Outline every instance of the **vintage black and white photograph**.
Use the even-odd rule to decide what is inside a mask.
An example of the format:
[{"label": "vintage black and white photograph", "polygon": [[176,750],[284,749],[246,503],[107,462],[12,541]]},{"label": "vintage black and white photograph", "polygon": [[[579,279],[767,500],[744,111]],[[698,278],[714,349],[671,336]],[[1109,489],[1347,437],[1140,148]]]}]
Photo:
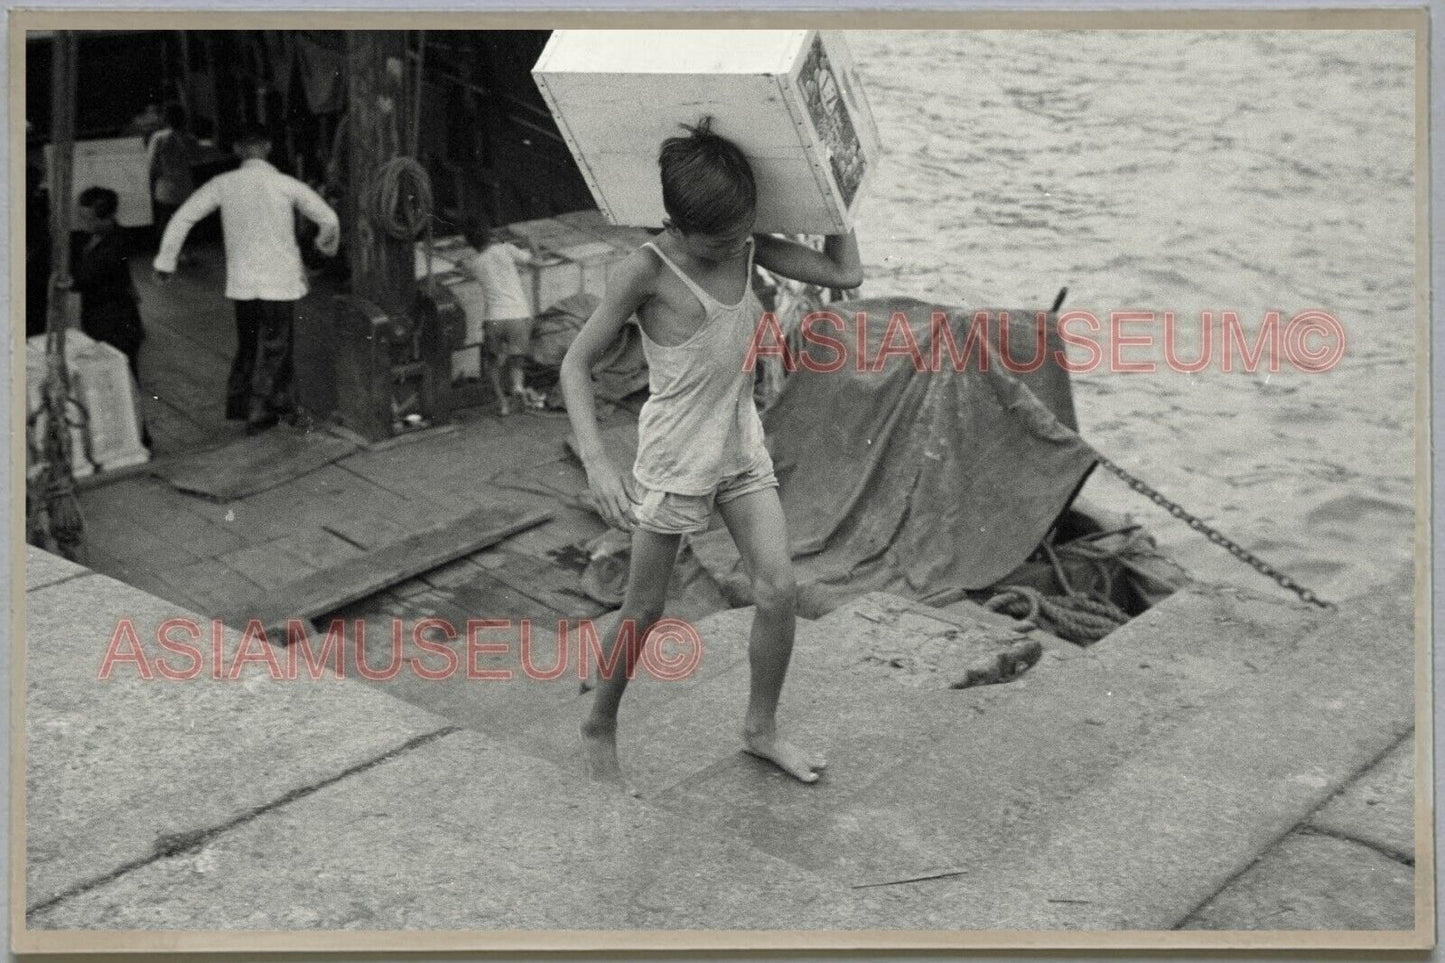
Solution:
[{"label": "vintage black and white photograph", "polygon": [[20,811],[12,828],[16,946],[31,950],[293,948],[328,932],[346,949],[1104,946],[1430,947],[1435,923],[1425,687],[1427,470],[1423,14],[1205,17],[990,27],[958,18],[699,19],[695,28],[598,17],[160,15],[11,12],[12,236],[13,343],[24,362],[13,457],[23,461],[23,575],[15,589]]}]

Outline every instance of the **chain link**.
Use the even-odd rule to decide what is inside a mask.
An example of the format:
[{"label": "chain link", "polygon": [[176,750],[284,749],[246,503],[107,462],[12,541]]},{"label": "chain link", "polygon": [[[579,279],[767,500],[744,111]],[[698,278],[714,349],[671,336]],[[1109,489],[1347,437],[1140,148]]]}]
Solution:
[{"label": "chain link", "polygon": [[1099,464],[1118,477],[1132,489],[1144,495],[1175,518],[1185,522],[1190,528],[1206,537],[1210,542],[1223,548],[1258,572],[1299,597],[1303,602],[1328,610],[1335,610],[1335,604],[1322,599],[1315,593],[1232,540],[1118,465],[1099,455]]}]

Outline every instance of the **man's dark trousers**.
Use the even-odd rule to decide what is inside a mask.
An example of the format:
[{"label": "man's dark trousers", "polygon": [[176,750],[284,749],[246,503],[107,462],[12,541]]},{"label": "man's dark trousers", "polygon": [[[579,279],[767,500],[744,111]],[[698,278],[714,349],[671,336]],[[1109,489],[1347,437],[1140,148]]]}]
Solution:
[{"label": "man's dark trousers", "polygon": [[294,410],[292,395],[294,336],[294,301],[255,300],[235,301],[238,346],[228,380],[226,418],[257,423],[288,414]]}]

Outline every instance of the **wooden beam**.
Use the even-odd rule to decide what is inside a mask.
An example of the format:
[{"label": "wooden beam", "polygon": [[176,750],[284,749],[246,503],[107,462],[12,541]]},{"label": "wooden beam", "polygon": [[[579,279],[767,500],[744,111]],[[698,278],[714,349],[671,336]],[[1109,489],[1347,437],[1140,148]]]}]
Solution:
[{"label": "wooden beam", "polygon": [[348,131],[349,153],[346,221],[349,226],[352,293],[392,317],[404,317],[413,306],[416,295],[413,240],[390,237],[374,220],[364,200],[383,165],[404,153],[413,107],[407,84],[406,36],[404,31],[352,31],[348,33]]},{"label": "wooden beam", "polygon": [[281,588],[261,593],[221,616],[223,623],[242,629],[252,620],[260,620],[271,640],[284,641],[285,620],[315,618],[495,543],[550,519],[551,513],[543,511],[518,514],[513,506],[504,505],[482,509],[457,519],[450,519],[434,527],[301,578]]},{"label": "wooden beam", "polygon": [[50,207],[51,229],[51,292],[49,300],[49,323],[52,329],[62,330],[69,325],[69,300],[72,294],[71,259],[71,241],[73,200],[73,164],[77,86],[77,39],[74,31],[59,31],[52,47],[52,102],[51,106],[52,138]]}]

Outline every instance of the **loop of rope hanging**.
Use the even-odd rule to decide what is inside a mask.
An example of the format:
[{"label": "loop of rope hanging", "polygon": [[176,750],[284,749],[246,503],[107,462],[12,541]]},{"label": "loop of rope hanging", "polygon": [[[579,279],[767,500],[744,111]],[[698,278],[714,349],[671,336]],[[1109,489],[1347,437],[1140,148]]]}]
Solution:
[{"label": "loop of rope hanging", "polygon": [[380,166],[367,185],[362,197],[362,207],[372,222],[392,238],[399,240],[416,240],[429,223],[433,207],[432,189],[429,175],[420,163],[409,157],[394,157]]}]

